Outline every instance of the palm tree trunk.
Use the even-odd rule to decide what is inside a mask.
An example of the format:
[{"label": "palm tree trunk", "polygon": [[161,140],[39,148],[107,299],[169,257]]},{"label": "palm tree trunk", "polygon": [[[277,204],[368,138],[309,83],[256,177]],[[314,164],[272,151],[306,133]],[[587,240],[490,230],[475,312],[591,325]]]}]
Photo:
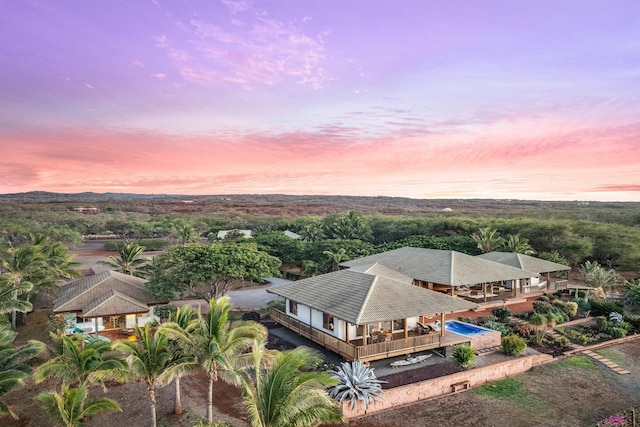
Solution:
[{"label": "palm tree trunk", "polygon": [[148,391],[149,389],[149,395],[151,406],[152,427],[156,427],[157,423],[156,408],[156,404],[155,389],[153,385],[150,385]]},{"label": "palm tree trunk", "polygon": [[207,402],[207,417],[208,421],[212,422],[213,420],[213,406],[212,402],[213,394],[213,388],[214,380],[213,376],[209,375],[208,399]]},{"label": "palm tree trunk", "polygon": [[176,377],[175,382],[175,397],[174,414],[177,415],[181,415],[183,411],[181,401],[180,379],[180,377]]}]

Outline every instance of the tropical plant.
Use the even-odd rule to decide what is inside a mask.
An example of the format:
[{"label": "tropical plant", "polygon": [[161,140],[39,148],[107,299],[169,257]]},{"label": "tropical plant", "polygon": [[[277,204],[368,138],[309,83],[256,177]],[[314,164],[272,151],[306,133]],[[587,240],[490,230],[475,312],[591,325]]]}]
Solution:
[{"label": "tropical plant", "polygon": [[545,336],[548,323],[549,322],[546,314],[535,312],[528,319],[529,323],[534,327],[532,328],[535,332],[531,337],[532,341],[537,344],[541,343]]},{"label": "tropical plant", "polygon": [[636,278],[638,279],[634,279],[626,281],[625,284],[627,287],[627,291],[625,295],[625,299],[627,303],[634,305],[640,305],[640,278]]},{"label": "tropical plant", "polygon": [[23,282],[18,285],[13,285],[8,275],[0,275],[0,314],[5,314],[15,312],[22,312],[24,313],[32,309],[32,305],[30,301],[19,299],[18,297],[29,292],[33,288],[33,284],[29,282]]},{"label": "tropical plant", "polygon": [[128,370],[117,369],[110,371],[101,371],[95,374],[100,378],[111,378],[146,383],[149,395],[150,407],[153,427],[157,425],[156,410],[156,388],[165,385],[182,372],[182,366],[179,354],[176,360],[168,343],[168,337],[162,333],[156,333],[148,323],[144,328],[134,325],[135,330],[138,341],[134,342],[126,341],[118,341],[113,344],[113,349],[124,354],[128,365]]},{"label": "tropical plant", "polygon": [[614,325],[618,325],[619,323],[623,322],[623,315],[620,313],[616,312],[612,312],[610,313],[609,314],[609,321],[613,323]]},{"label": "tropical plant", "polygon": [[336,271],[340,269],[339,265],[341,262],[349,260],[349,256],[346,254],[346,250],[343,248],[339,248],[336,252],[328,251],[322,251],[329,261],[330,265],[330,271]]},{"label": "tropical plant", "polygon": [[260,324],[250,321],[239,321],[232,324],[229,320],[229,313],[233,305],[227,296],[219,299],[210,299],[207,314],[198,313],[198,317],[185,328],[180,328],[169,325],[162,329],[173,338],[181,340],[187,353],[193,355],[200,367],[208,376],[207,412],[206,416],[209,421],[213,421],[213,384],[220,377],[230,382],[237,382],[237,360],[241,354],[251,347],[256,339],[263,339],[267,334],[266,329]]},{"label": "tropical plant", "polygon": [[253,351],[244,359],[248,362],[245,370],[237,371],[237,377],[241,383],[244,403],[248,411],[252,427],[275,427],[284,426],[299,427],[316,426],[323,423],[342,421],[342,413],[337,403],[329,397],[326,389],[336,383],[329,373],[313,370],[322,360],[318,353],[306,347],[300,347],[284,352],[265,349],[264,338],[258,338],[253,343]]},{"label": "tropical plant", "polygon": [[478,232],[471,234],[471,238],[473,239],[476,244],[478,248],[482,253],[486,253],[498,250],[504,245],[504,240],[496,229],[489,227],[479,228]]},{"label": "tropical plant", "polygon": [[[1,254],[2,260],[2,273],[5,283],[9,283],[14,290],[12,299],[17,299],[22,288],[36,285],[32,279],[42,276],[42,272],[46,270],[47,266],[45,259],[41,252],[34,246],[24,246],[16,248],[11,247],[7,249]],[[17,309],[11,310],[11,324],[13,329],[16,330]]]},{"label": "tropical plant", "polygon": [[33,374],[35,382],[39,383],[48,378],[56,378],[62,380],[62,384],[73,386],[78,385],[103,384],[100,378],[96,377],[96,373],[126,368],[124,361],[111,353],[111,344],[98,340],[87,342],[82,342],[83,336],[79,334],[71,337],[64,336],[56,337],[54,343],[56,355],[38,367]]},{"label": "tropical plant", "polygon": [[367,366],[361,361],[355,361],[351,362],[343,362],[332,374],[339,383],[330,390],[330,396],[336,399],[341,403],[347,399],[351,401],[351,409],[354,409],[357,401],[363,401],[365,406],[365,413],[368,409],[369,403],[380,397],[383,393],[381,384],[386,382],[377,379],[373,369]]},{"label": "tropical plant", "polygon": [[[182,414],[181,390],[180,381],[182,375],[186,375],[194,372],[198,367],[192,355],[190,355],[184,343],[178,338],[186,333],[186,330],[196,317],[197,313],[189,304],[184,304],[176,311],[169,314],[169,323],[164,324],[159,331],[166,334],[170,338],[169,343],[172,349],[172,353],[180,359],[184,365],[181,375],[175,375],[174,381],[175,385],[175,391],[174,414],[178,415]],[[171,339],[174,336],[179,339]],[[175,330],[179,331],[176,333],[172,332]]]},{"label": "tropical plant", "polygon": [[332,216],[331,216],[326,219],[327,223],[326,228],[329,237],[335,239],[351,239],[367,241],[372,240],[373,235],[368,221],[361,215],[354,211],[350,211]]},{"label": "tropical plant", "polygon": [[513,235],[508,235],[506,240],[504,244],[505,249],[509,252],[519,253],[526,255],[534,255],[536,252],[530,244],[528,239],[522,237],[518,234]]},{"label": "tropical plant", "polygon": [[66,427],[79,427],[84,425],[84,419],[105,411],[122,411],[120,407],[115,401],[105,398],[93,399],[89,399],[87,388],[83,386],[72,388],[63,384],[61,387],[61,393],[55,392],[42,392],[35,397],[40,402],[52,421],[58,425]]},{"label": "tropical plant", "polygon": [[590,286],[602,288],[605,290],[609,290],[611,286],[617,283],[618,277],[617,273],[612,269],[607,270],[597,262],[586,261],[581,267],[580,270],[584,277],[585,284]]},{"label": "tropical plant", "polygon": [[135,242],[127,242],[119,247],[119,256],[109,256],[107,261],[100,261],[100,263],[108,266],[115,271],[134,276],[142,277],[140,270],[144,270],[144,267],[150,262],[150,258],[143,258],[143,254],[145,247]]},{"label": "tropical plant", "polygon": [[461,367],[465,368],[474,365],[475,351],[470,345],[466,344],[462,344],[460,345],[454,346],[452,356],[455,362]]},{"label": "tropical plant", "polygon": [[13,390],[22,386],[30,374],[30,362],[39,354],[45,351],[46,347],[43,343],[33,340],[22,346],[16,347],[13,343],[17,333],[9,329],[8,325],[4,325],[0,324],[0,412],[9,413],[13,418],[17,418],[6,403],[1,400],[3,396]]},{"label": "tropical plant", "polygon": [[502,350],[506,355],[513,356],[518,356],[526,350],[526,344],[525,340],[520,337],[516,335],[509,335],[502,338],[501,342],[501,346]]}]

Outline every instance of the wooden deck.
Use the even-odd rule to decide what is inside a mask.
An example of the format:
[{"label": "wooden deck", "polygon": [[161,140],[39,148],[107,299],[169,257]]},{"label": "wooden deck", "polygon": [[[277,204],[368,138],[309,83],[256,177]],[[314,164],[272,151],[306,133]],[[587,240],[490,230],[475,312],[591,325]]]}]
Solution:
[{"label": "wooden deck", "polygon": [[439,334],[419,335],[410,332],[409,337],[404,338],[404,334],[395,334],[390,341],[380,342],[363,345],[362,339],[346,342],[289,316],[281,311],[271,308],[270,313],[271,319],[277,323],[314,342],[340,355],[349,361],[358,360],[366,362],[400,356],[437,348],[469,342],[469,338],[448,331],[442,338]]}]

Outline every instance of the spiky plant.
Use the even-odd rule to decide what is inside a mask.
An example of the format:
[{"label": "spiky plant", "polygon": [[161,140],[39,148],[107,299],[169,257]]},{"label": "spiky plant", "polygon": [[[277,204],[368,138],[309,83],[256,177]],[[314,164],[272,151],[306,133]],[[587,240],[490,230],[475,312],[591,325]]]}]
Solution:
[{"label": "spiky plant", "polygon": [[615,325],[620,324],[623,320],[623,315],[617,312],[611,312],[609,315],[609,321],[610,321]]},{"label": "spiky plant", "polygon": [[338,380],[338,384],[330,390],[330,396],[342,403],[344,401],[348,399],[351,401],[351,408],[353,410],[358,400],[364,401],[366,411],[370,402],[372,402],[377,398],[382,399],[383,390],[381,386],[385,381],[377,379],[373,369],[367,366],[361,361],[355,361],[351,362],[344,362],[331,374]]}]

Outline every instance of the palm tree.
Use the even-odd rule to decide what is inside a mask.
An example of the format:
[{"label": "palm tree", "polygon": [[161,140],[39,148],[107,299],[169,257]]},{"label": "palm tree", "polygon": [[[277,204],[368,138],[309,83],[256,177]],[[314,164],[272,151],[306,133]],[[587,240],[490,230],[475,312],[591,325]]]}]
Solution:
[{"label": "palm tree", "polygon": [[142,258],[145,247],[135,242],[127,242],[119,249],[119,256],[109,256],[107,261],[102,261],[99,263],[109,266],[115,271],[139,277],[141,277],[139,270],[144,268],[144,266],[151,260],[147,258]]},{"label": "palm tree", "polygon": [[0,314],[5,314],[15,312],[27,312],[32,310],[32,304],[28,301],[19,299],[16,297],[28,293],[33,287],[33,283],[26,282],[14,287],[8,275],[0,275]]},{"label": "palm tree", "polygon": [[323,228],[322,223],[318,221],[305,225],[299,232],[303,241],[308,243],[315,242],[325,239],[325,234]]},{"label": "palm tree", "polygon": [[489,227],[485,227],[479,229],[477,233],[471,234],[471,237],[477,245],[478,249],[483,253],[495,251],[502,247],[504,243],[504,240],[496,229]]},{"label": "palm tree", "polygon": [[343,421],[339,404],[329,396],[326,389],[338,383],[328,372],[312,371],[323,360],[317,353],[306,347],[299,347],[286,352],[270,351],[265,349],[263,340],[256,340],[253,346],[252,365],[249,370],[240,373],[244,401],[248,411],[252,427],[277,427],[282,426],[299,427],[316,426],[322,423],[337,422]]},{"label": "palm tree", "polygon": [[63,384],[70,385],[79,385],[83,386],[95,383],[101,383],[100,377],[95,375],[101,371],[126,370],[126,364],[115,355],[109,354],[111,347],[110,343],[97,340],[90,343],[81,344],[77,337],[60,336],[56,344],[59,354],[38,367],[33,374],[35,382],[39,383],[48,378],[57,378],[62,380]]},{"label": "palm tree", "polygon": [[100,378],[112,378],[121,379],[125,378],[133,381],[146,383],[149,394],[150,405],[153,427],[157,425],[155,388],[164,385],[172,380],[178,372],[169,368],[179,365],[174,358],[166,335],[162,333],[154,333],[153,329],[148,322],[142,330],[138,325],[134,325],[135,331],[139,341],[135,342],[125,341],[118,341],[113,344],[113,349],[121,352],[125,355],[129,370],[124,372],[118,368],[110,372],[104,370],[94,374]]},{"label": "palm tree", "polygon": [[[18,290],[22,285],[33,286],[32,278],[37,277],[48,267],[43,256],[37,248],[33,246],[24,246],[16,248],[8,248],[3,255],[2,260],[2,266],[4,271],[2,274],[15,290],[13,294],[13,299],[17,299],[18,295]],[[16,329],[16,317],[17,310],[13,309],[11,313],[11,324],[13,329]]]},{"label": "palm tree", "polygon": [[[165,333],[170,339],[169,344],[172,346],[172,353],[180,358],[185,365],[183,372],[187,374],[194,372],[198,367],[193,356],[188,353],[184,342],[178,339],[186,333],[187,329],[196,317],[198,313],[190,306],[186,304],[178,309],[175,313],[170,313],[169,322],[165,324],[161,327],[160,332]],[[179,415],[183,413],[181,399],[180,375],[176,375],[174,380],[175,386],[175,395],[174,414]],[[176,339],[171,339],[175,335]]]},{"label": "palm tree", "polygon": [[206,417],[209,421],[213,421],[213,384],[220,377],[234,383],[237,358],[252,345],[254,340],[266,337],[267,333],[264,327],[254,321],[241,321],[231,324],[228,317],[232,304],[228,296],[217,299],[210,299],[208,311],[205,315],[199,313],[196,319],[182,332],[177,327],[172,330],[173,336],[184,341],[186,349],[195,356],[197,362],[207,375],[209,380],[207,400],[207,410]]},{"label": "palm tree", "polygon": [[331,263],[331,271],[336,271],[340,269],[339,265],[344,261],[349,260],[349,256],[346,254],[346,250],[344,248],[340,248],[334,252],[327,250],[322,253],[328,258]]},{"label": "palm tree", "polygon": [[518,234],[513,235],[508,235],[505,243],[504,244],[505,249],[509,252],[518,253],[525,255],[533,255],[536,253],[532,246],[529,243],[528,239],[522,237]]},{"label": "palm tree", "polygon": [[[17,388],[22,386],[30,374],[29,362],[35,357],[47,348],[42,342],[31,340],[29,343],[16,348],[13,342],[17,334],[5,325],[0,325],[0,398],[9,392]],[[18,418],[4,402],[0,400],[0,412],[9,413],[13,418]]]},{"label": "palm tree", "polygon": [[88,392],[86,387],[82,386],[75,388],[70,388],[66,385],[62,385],[61,389],[61,393],[55,392],[43,392],[37,395],[36,399],[41,402],[42,406],[54,422],[59,425],[67,427],[78,427],[84,425],[83,420],[88,417],[92,416],[105,411],[122,411],[120,407],[115,401],[106,398],[94,399],[88,399]]}]

